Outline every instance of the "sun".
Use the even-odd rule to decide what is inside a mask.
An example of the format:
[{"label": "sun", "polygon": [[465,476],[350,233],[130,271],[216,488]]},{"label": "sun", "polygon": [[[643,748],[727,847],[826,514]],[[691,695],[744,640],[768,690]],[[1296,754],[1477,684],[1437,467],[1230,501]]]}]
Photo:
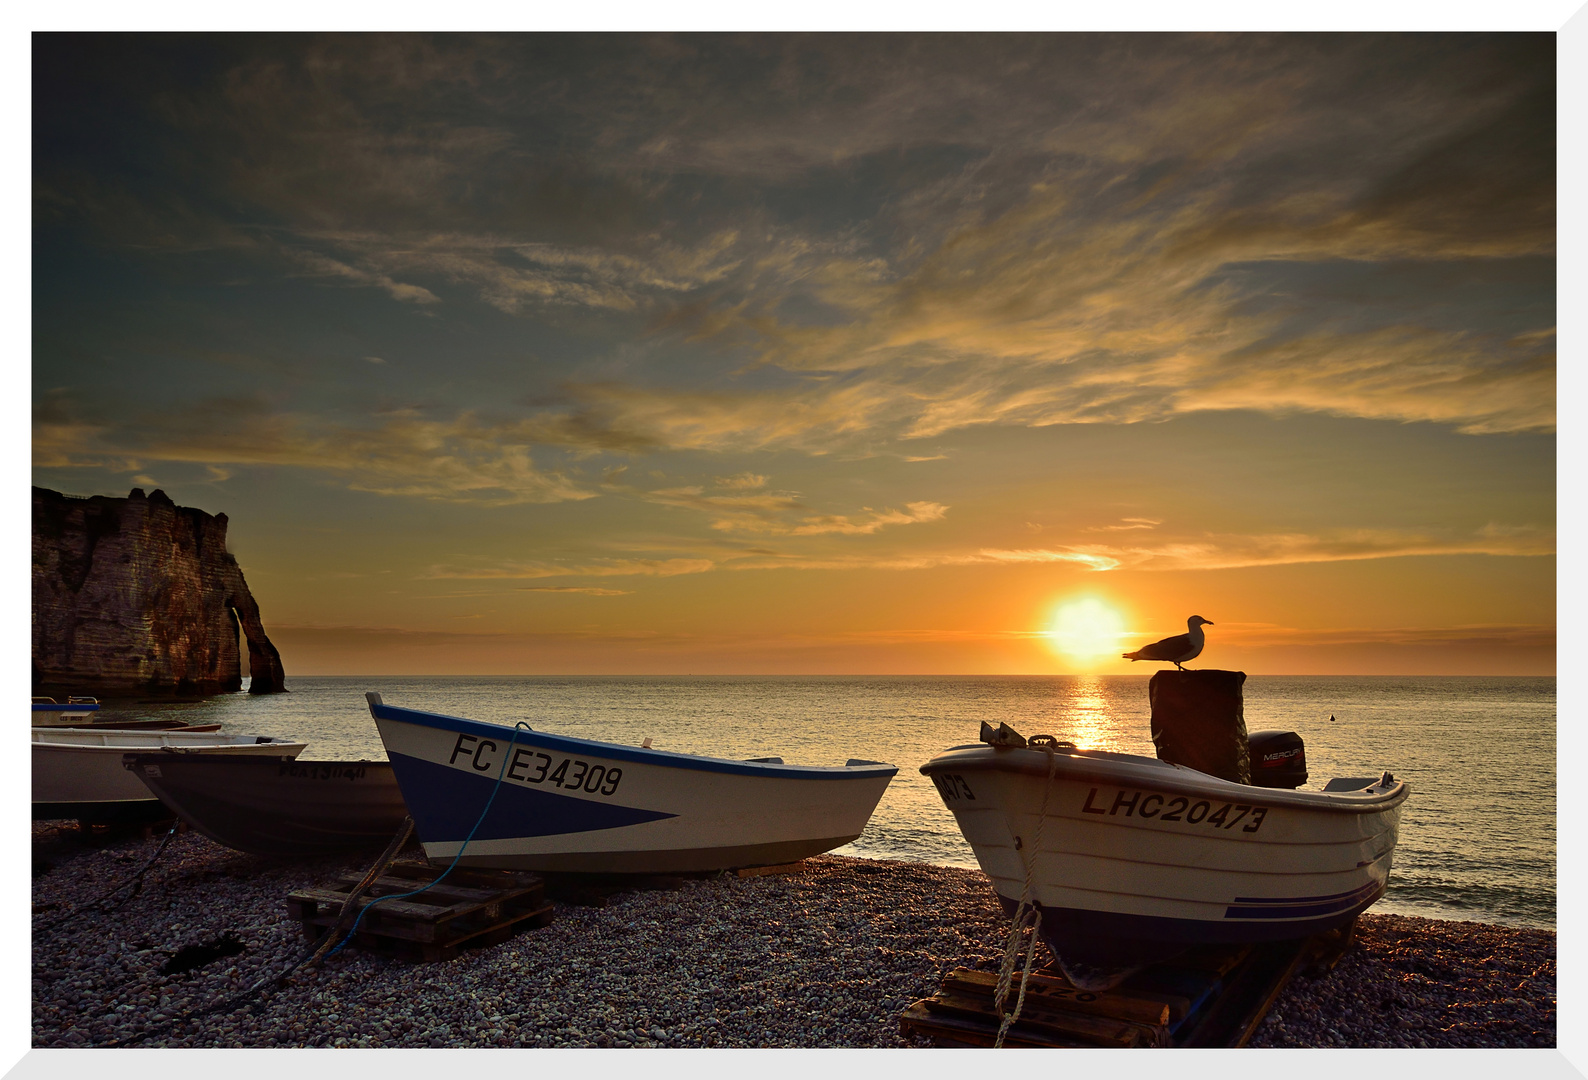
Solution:
[{"label": "sun", "polygon": [[1125,629],[1124,620],[1118,612],[1103,601],[1091,597],[1067,602],[1058,608],[1047,634],[1056,650],[1078,661],[1092,661],[1119,654],[1121,637]]}]

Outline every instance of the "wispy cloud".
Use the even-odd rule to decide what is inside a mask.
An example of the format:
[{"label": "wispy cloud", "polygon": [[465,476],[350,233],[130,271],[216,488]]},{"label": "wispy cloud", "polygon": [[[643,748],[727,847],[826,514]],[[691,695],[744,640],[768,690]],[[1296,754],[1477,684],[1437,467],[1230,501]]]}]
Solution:
[{"label": "wispy cloud", "polygon": [[[84,161],[52,162],[36,183],[38,212],[177,250],[216,246],[286,260],[291,273],[375,289],[422,309],[475,300],[517,317],[542,319],[577,310],[644,321],[655,340],[692,345],[691,370],[570,386],[571,410],[541,410],[528,434],[547,445],[612,449],[790,448],[826,454],[837,444],[927,438],[971,426],[1146,422],[1204,410],[1299,411],[1445,424],[1473,434],[1553,428],[1553,313],[1510,295],[1551,291],[1554,244],[1553,70],[1542,38],[1348,36],[1030,37],[904,35],[883,40],[655,37],[539,39],[324,38],[243,52],[216,82],[153,95],[144,153],[182,161],[205,197],[116,185]],[[793,379],[775,390],[721,376],[748,357]]]},{"label": "wispy cloud", "polygon": [[191,408],[100,424],[84,421],[35,423],[34,457],[58,467],[97,467],[131,471],[139,460],[197,463],[212,467],[259,465],[289,466],[335,475],[353,490],[482,505],[554,502],[589,498],[595,495],[558,471],[538,469],[531,454],[533,443],[511,424],[489,422],[467,412],[446,420],[430,420],[411,410],[398,410],[354,424],[339,424],[329,417],[278,411],[260,397],[208,398]]},{"label": "wispy cloud", "polygon": [[940,520],[947,512],[947,506],[929,501],[907,502],[905,510],[862,508],[863,516],[813,513],[795,492],[759,492],[751,494],[705,494],[701,487],[680,487],[642,492],[639,497],[649,502],[705,512],[712,516],[711,528],[719,531],[797,536],[811,536],[828,534],[871,535],[886,527]]},{"label": "wispy cloud", "polygon": [[709,572],[716,565],[711,559],[681,558],[665,559],[619,559],[601,558],[566,563],[543,560],[504,563],[487,566],[470,567],[451,565],[435,565],[421,576],[428,579],[507,580],[565,577],[656,576],[666,577]]},{"label": "wispy cloud", "polygon": [[527,586],[517,587],[513,591],[527,592],[584,594],[598,596],[611,596],[632,595],[632,590],[622,590],[594,587],[570,586]]}]

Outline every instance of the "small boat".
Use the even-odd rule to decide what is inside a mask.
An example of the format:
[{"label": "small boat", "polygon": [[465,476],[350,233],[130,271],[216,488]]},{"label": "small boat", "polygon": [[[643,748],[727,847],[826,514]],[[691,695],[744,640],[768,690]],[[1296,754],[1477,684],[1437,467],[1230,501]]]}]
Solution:
[{"label": "small boat", "polygon": [[383,846],[389,842],[408,814],[390,763],[373,761],[301,761],[289,756],[139,753],[126,755],[121,762],[190,827],[225,846],[248,853],[283,856],[305,856]]},{"label": "small boat", "polygon": [[1082,748],[1042,735],[1027,742],[1010,730],[983,727],[983,742],[952,747],[920,768],[932,780],[1008,913],[1014,914],[1024,897],[1040,912],[1039,932],[1072,977],[1100,990],[1138,966],[1172,957],[1194,944],[1272,941],[1303,937],[1346,924],[1378,899],[1386,887],[1408,785],[1385,772],[1379,778],[1334,778],[1319,792],[1236,783],[1154,758]]},{"label": "small boat", "polygon": [[145,730],[176,730],[196,732],[208,732],[220,730],[221,724],[192,724],[178,719],[155,719],[99,718],[95,714],[101,707],[97,699],[89,697],[70,697],[64,702],[57,702],[54,698],[34,696],[32,700],[31,723],[33,727],[58,727],[84,729]]},{"label": "small boat", "polygon": [[163,806],[139,778],[122,767],[123,755],[138,752],[160,752],[172,755],[259,754],[296,757],[307,744],[269,736],[166,731],[88,730],[50,727],[32,729],[32,795],[34,819],[76,818],[95,821],[128,820],[164,815]]},{"label": "small boat", "polygon": [[31,703],[31,726],[52,726],[90,719],[101,707],[97,699],[91,697],[69,696],[64,702],[48,696],[33,696]]},{"label": "small boat", "polygon": [[462,851],[460,865],[562,872],[659,874],[697,872],[788,863],[833,849],[859,837],[898,767],[852,758],[846,765],[827,767],[787,765],[777,758],[738,761],[587,740],[385,705],[377,692],[365,695],[427,857],[433,862],[450,861]]}]

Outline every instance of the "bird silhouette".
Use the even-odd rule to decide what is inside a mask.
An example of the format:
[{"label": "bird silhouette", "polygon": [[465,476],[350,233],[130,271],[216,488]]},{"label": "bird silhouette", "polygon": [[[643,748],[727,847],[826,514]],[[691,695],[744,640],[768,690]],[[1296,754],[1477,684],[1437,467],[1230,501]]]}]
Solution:
[{"label": "bird silhouette", "polygon": [[1182,664],[1195,658],[1202,652],[1205,642],[1205,636],[1202,630],[1202,625],[1213,625],[1209,620],[1193,615],[1187,621],[1189,630],[1186,634],[1169,637],[1145,646],[1131,653],[1122,654],[1123,658],[1134,661],[1143,660],[1172,662],[1183,671]]}]

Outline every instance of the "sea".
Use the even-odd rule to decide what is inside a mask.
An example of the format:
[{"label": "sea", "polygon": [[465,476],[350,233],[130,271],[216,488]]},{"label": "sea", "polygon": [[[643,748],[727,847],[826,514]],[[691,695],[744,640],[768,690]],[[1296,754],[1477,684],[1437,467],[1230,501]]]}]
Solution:
[{"label": "sea", "polygon": [[[833,765],[858,757],[900,766],[863,835],[837,854],[975,868],[974,855],[919,766],[946,748],[977,741],[981,723],[1006,723],[1023,734],[1049,733],[1083,747],[1153,755],[1146,676],[862,677],[378,677],[289,677],[287,695],[228,694],[196,702],[106,703],[103,716],[180,717],[191,722],[221,722],[225,732],[286,736],[309,743],[300,760],[380,760],[386,757],[363,693],[378,690],[387,704],[506,724],[522,721],[547,732],[633,745],[650,737],[655,748],[735,759],[778,755],[790,764]],[[1250,677],[1243,688],[1247,730],[1288,729],[1304,738],[1310,790],[1335,777],[1376,776],[1386,769],[1410,784],[1388,889],[1372,911],[1550,929],[1556,928],[1556,683],[1553,677]]]}]

